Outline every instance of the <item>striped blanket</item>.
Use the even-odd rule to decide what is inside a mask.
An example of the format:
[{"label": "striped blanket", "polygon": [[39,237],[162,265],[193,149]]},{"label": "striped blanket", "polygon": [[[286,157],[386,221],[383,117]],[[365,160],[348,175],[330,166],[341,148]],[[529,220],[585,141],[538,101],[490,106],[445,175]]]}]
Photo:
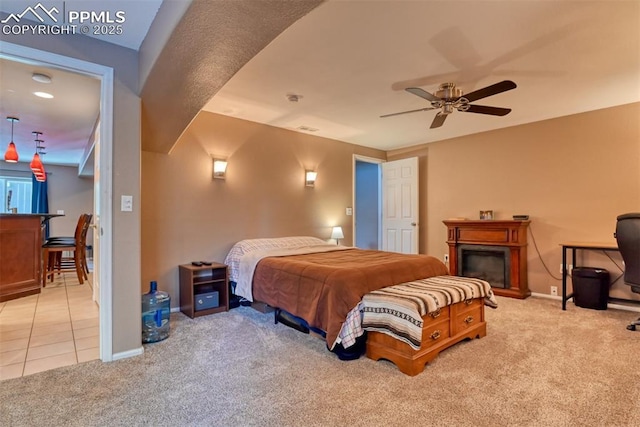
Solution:
[{"label": "striped blanket", "polygon": [[453,276],[437,276],[429,278],[403,283],[370,292],[364,296],[361,308],[363,312],[362,325],[363,329],[385,333],[408,344],[416,350],[420,349],[423,323],[422,317],[443,307],[467,300],[478,298],[484,298],[485,305],[497,309],[497,303],[489,283],[481,279]]}]

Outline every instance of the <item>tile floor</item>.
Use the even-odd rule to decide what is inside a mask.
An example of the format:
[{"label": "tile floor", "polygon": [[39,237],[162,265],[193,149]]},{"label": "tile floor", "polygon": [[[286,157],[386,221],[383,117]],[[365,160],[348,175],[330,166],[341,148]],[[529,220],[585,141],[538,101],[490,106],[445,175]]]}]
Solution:
[{"label": "tile floor", "polygon": [[99,307],[92,299],[91,277],[80,286],[74,272],[56,276],[54,283],[49,283],[39,294],[0,303],[0,380],[24,376],[50,369],[80,363],[99,358]]}]

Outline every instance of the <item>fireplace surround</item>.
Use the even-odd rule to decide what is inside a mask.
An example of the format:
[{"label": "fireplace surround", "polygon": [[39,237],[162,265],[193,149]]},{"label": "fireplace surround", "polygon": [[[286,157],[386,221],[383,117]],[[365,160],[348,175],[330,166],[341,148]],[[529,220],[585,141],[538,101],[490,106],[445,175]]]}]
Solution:
[{"label": "fireplace surround", "polygon": [[527,277],[527,229],[530,221],[502,220],[444,220],[447,227],[447,241],[449,248],[450,274],[455,275],[480,278],[489,282],[496,295],[518,298],[522,299],[528,297],[531,293],[528,288]]}]

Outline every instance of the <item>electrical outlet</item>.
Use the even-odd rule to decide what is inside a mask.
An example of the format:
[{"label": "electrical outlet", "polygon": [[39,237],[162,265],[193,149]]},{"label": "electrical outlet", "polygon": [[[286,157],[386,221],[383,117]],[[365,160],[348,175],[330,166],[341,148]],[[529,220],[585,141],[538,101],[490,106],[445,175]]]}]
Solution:
[{"label": "electrical outlet", "polygon": [[445,263],[449,263],[449,254],[444,254],[443,258],[444,262]]},{"label": "electrical outlet", "polygon": [[558,287],[556,286],[551,286],[550,288],[550,292],[552,296],[557,296],[558,294]]}]

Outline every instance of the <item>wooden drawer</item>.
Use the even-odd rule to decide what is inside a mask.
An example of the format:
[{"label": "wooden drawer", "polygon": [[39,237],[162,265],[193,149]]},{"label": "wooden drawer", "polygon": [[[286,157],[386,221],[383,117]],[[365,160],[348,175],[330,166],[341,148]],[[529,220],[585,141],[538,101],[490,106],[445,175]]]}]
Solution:
[{"label": "wooden drawer", "polygon": [[471,301],[470,303],[464,302],[459,303],[454,306],[455,313],[452,313],[453,335],[460,333],[467,329],[472,327],[483,321],[482,315],[483,313],[483,298],[478,298]]},{"label": "wooden drawer", "polygon": [[[422,341],[421,348],[427,348],[431,346],[440,341],[444,341],[451,336],[450,329],[450,322],[449,318],[438,321],[429,321],[427,324],[426,320],[422,330]],[[423,319],[427,319],[426,315]]]}]

